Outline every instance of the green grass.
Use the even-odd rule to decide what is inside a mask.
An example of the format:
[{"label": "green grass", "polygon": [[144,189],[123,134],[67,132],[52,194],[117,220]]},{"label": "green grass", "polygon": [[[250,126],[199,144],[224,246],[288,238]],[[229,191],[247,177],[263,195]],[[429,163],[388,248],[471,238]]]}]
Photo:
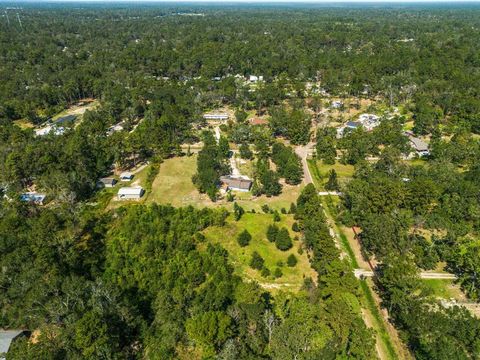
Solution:
[{"label": "green grass", "polygon": [[152,184],[152,190],[148,198],[148,202],[154,202],[162,204],[171,204],[178,207],[199,204],[203,204],[204,200],[200,195],[192,182],[192,177],[196,171],[196,155],[189,156],[177,157],[165,160],[160,166],[159,172]]},{"label": "green grass", "polygon": [[332,165],[325,164],[320,160],[309,159],[307,162],[312,176],[313,177],[313,181],[318,190],[324,190],[324,184],[328,178],[328,174],[330,170],[334,169],[337,174],[338,180],[340,184],[344,183],[352,178],[354,174],[354,165],[345,165],[338,162]]},{"label": "green grass", "polygon": [[462,292],[458,286],[454,284],[454,281],[450,279],[423,279],[422,281],[425,286],[432,291],[432,295],[436,298],[449,299],[453,298],[457,300],[463,299]]},{"label": "green grass", "polygon": [[398,359],[396,352],[384,323],[383,317],[381,315],[366,280],[360,280],[360,285],[363,295],[362,299],[364,307],[368,309],[375,323],[373,325],[375,330],[381,339],[381,343],[383,347],[386,351],[390,359]]},{"label": "green grass", "polygon": [[[311,267],[305,251],[302,255],[298,254],[298,250],[301,246],[301,240],[297,241],[293,240],[293,248],[287,251],[281,251],[277,249],[274,243],[270,243],[266,237],[267,226],[274,223],[272,214],[254,213],[245,213],[237,223],[231,216],[227,219],[227,224],[223,227],[210,227],[203,231],[208,241],[221,244],[228,251],[236,273],[244,278],[256,281],[268,289],[275,290],[285,290],[298,291],[303,284],[304,278],[309,277],[315,278],[315,272]],[[262,256],[265,261],[265,266],[273,273],[278,266],[279,261],[284,264],[281,268],[283,276],[277,279],[272,276],[265,278],[261,276],[260,271],[250,268],[249,264],[253,251],[257,251]],[[291,231],[291,227],[294,221],[292,215],[281,214],[281,221],[276,224],[280,227],[286,227],[289,231],[292,238],[298,234]],[[245,229],[253,236],[250,244],[245,247],[240,247],[237,241],[237,236]],[[295,267],[289,267],[286,265],[287,259],[290,254],[294,254],[297,258],[298,262]]]}]

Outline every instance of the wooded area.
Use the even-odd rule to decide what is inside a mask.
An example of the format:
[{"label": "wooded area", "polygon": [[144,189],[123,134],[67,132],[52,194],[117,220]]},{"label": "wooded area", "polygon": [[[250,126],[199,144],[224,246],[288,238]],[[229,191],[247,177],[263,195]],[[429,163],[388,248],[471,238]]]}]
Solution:
[{"label": "wooded area", "polygon": [[[28,329],[33,335],[13,342],[6,359],[371,359],[379,356],[374,329],[367,327],[362,308],[362,290],[327,220],[319,190],[332,191],[339,201],[327,205],[344,227],[357,229],[363,255],[375,265],[374,281],[384,308],[412,355],[419,359],[475,359],[480,357],[480,320],[461,306],[445,307],[420,280],[419,271],[441,269],[456,275],[455,281],[470,302],[480,302],[480,41],[480,8],[475,5],[354,6],[342,8],[315,6],[207,6],[64,4],[24,4],[19,8],[0,8],[0,118],[0,328]],[[185,199],[185,207],[158,204],[161,194],[113,204],[118,185],[105,189],[112,179],[133,187],[137,181],[149,195],[165,160],[173,168],[177,159],[190,159],[196,171],[174,174],[198,193],[206,200]],[[221,177],[247,169],[250,177],[236,175],[252,185],[243,191],[223,190]],[[301,265],[294,291],[279,285],[282,275]],[[96,104],[72,119],[58,121],[71,109],[87,104]],[[235,270],[248,254],[248,271],[256,272],[255,280]],[[329,169],[327,173],[309,173],[307,160]],[[261,256],[262,241],[283,256]],[[224,231],[232,223],[233,242],[227,252]],[[221,111],[226,119],[211,122],[204,114]],[[269,201],[288,194],[286,205],[269,206]],[[262,213],[261,239],[254,219],[260,209]],[[175,183],[164,187],[171,197],[175,196]],[[120,173],[127,173],[135,180],[123,183]]]}]

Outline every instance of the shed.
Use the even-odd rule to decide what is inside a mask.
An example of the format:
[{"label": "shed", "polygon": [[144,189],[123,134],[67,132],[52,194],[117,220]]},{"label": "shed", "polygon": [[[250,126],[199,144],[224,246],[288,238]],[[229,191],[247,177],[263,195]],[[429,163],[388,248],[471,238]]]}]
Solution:
[{"label": "shed", "polygon": [[124,172],[120,174],[120,180],[123,181],[131,181],[133,179],[134,175],[130,172]]},{"label": "shed", "polygon": [[119,189],[117,196],[118,200],[136,200],[140,199],[143,195],[144,194],[144,190],[142,187],[138,186],[136,187],[123,187]]},{"label": "shed", "polygon": [[106,177],[104,178],[99,179],[98,184],[99,187],[103,187],[110,188],[114,186],[117,182],[116,178]]},{"label": "shed", "polygon": [[28,336],[28,332],[24,330],[0,330],[0,359],[5,359],[8,351],[13,341],[14,341],[20,337],[24,336]]},{"label": "shed", "polygon": [[247,192],[249,191],[251,187],[253,182],[250,179],[242,177],[232,176],[223,176],[219,179],[227,186],[227,190],[238,191]]}]

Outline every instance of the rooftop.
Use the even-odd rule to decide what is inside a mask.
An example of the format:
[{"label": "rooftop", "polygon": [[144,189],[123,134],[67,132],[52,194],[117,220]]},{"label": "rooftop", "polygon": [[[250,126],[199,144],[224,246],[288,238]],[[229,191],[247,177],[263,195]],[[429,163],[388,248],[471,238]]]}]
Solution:
[{"label": "rooftop", "polygon": [[118,194],[119,196],[124,195],[134,195],[141,196],[143,192],[143,188],[140,186],[136,186],[138,187],[123,187],[119,189]]}]

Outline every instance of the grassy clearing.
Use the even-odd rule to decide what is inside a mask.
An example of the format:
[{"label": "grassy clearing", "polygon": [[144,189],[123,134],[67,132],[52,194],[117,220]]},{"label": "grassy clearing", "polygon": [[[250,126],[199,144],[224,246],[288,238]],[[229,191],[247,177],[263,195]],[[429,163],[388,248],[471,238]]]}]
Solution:
[{"label": "grassy clearing", "polygon": [[[236,273],[246,279],[256,281],[263,286],[273,292],[280,289],[294,291],[298,291],[303,284],[304,278],[308,277],[315,278],[316,274],[310,265],[306,252],[301,255],[297,253],[302,244],[300,240],[297,241],[293,240],[293,248],[285,252],[277,249],[274,243],[270,243],[266,237],[267,226],[274,223],[272,214],[247,213],[237,222],[230,216],[227,220],[227,224],[223,227],[213,227],[207,228],[204,232],[207,239],[212,242],[221,244],[228,251]],[[265,261],[265,265],[270,271],[272,275],[266,278],[261,276],[260,271],[250,268],[249,264],[253,251],[257,251]],[[292,238],[297,234],[290,230],[294,221],[292,215],[285,215],[281,214],[281,220],[277,225],[288,229]],[[245,229],[252,235],[252,239],[249,245],[242,248],[237,242],[237,235]],[[294,254],[298,261],[296,267],[288,267],[286,263],[287,259],[290,254]],[[277,266],[281,268],[283,276],[277,279],[273,278],[273,273]],[[280,261],[283,265],[279,266]]]},{"label": "grassy clearing", "polygon": [[178,157],[165,160],[160,166],[159,173],[152,184],[152,190],[148,198],[148,202],[155,202],[161,204],[171,204],[177,207],[192,205],[198,203],[202,204],[204,201],[196,189],[191,180],[196,171],[196,155],[189,156]]},{"label": "grassy clearing", "polygon": [[362,304],[367,311],[369,312],[370,318],[372,321],[372,326],[376,333],[379,345],[382,347],[384,354],[388,356],[389,359],[398,359],[398,357],[394,347],[391,341],[390,336],[387,330],[374,298],[373,297],[369,284],[367,284],[367,280],[361,280],[360,285],[363,295],[362,299]]},{"label": "grassy clearing", "polygon": [[[189,157],[177,157],[165,160],[160,166],[159,172],[152,185],[152,190],[148,197],[148,202],[155,202],[161,204],[171,204],[178,207],[191,205],[197,207],[224,207],[231,210],[233,206],[233,202],[228,202],[224,199],[213,202],[204,194],[200,194],[193,184],[191,180],[196,171],[196,154]],[[247,211],[254,209],[255,211],[260,212],[263,205],[267,205],[274,210],[289,209],[291,203],[296,202],[301,190],[301,185],[294,186],[283,184],[283,192],[278,196],[269,198],[265,196],[255,197],[249,192],[234,192],[235,197],[235,201]],[[248,167],[248,162],[243,165]]]},{"label": "grassy clearing", "polygon": [[340,184],[344,184],[352,178],[354,174],[354,166],[350,165],[345,165],[338,162],[332,165],[325,164],[320,160],[309,159],[307,162],[313,179],[312,180],[319,191],[325,190],[324,185],[328,179],[328,174],[330,170],[334,169],[337,174],[338,180]]},{"label": "grassy clearing", "polygon": [[132,181],[126,182],[120,181],[112,188],[108,188],[104,189],[99,193],[105,193],[105,198],[110,195],[110,201],[107,207],[109,209],[117,208],[123,205],[130,204],[136,204],[146,202],[150,194],[147,190],[140,200],[117,200],[116,196],[118,191],[120,187],[138,186],[142,186],[145,190],[147,181],[148,173],[151,165],[147,165],[141,170],[135,173],[134,177]]},{"label": "grassy clearing", "polygon": [[432,291],[432,295],[436,298],[445,299],[465,300],[465,296],[462,292],[460,288],[455,284],[453,280],[447,279],[423,279],[422,281],[426,287]]}]

